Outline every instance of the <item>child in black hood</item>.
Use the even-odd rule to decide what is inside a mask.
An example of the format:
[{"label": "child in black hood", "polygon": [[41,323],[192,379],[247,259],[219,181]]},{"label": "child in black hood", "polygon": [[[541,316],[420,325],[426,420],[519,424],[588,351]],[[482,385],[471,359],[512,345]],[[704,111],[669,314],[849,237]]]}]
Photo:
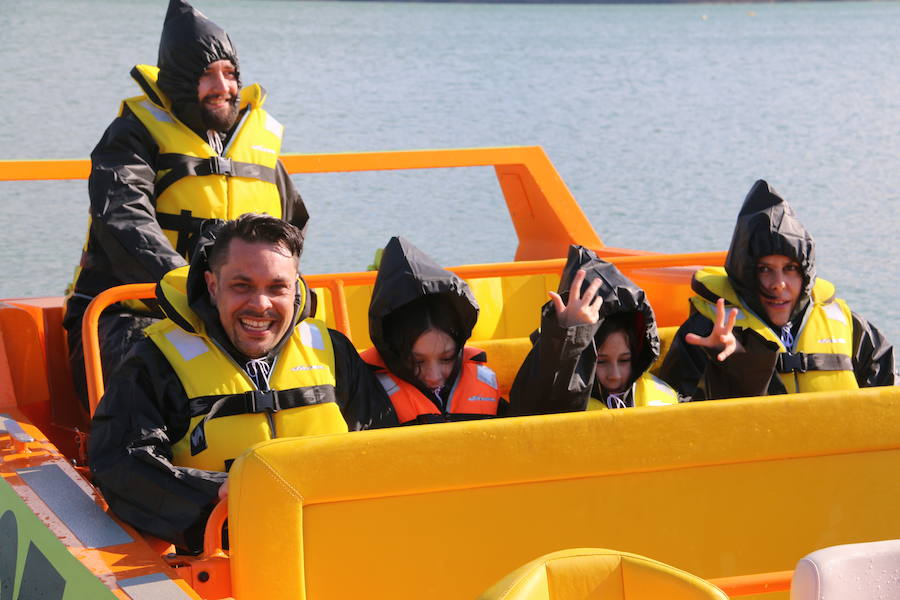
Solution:
[{"label": "child in black hood", "polygon": [[786,201],[761,179],[752,186],[739,213],[724,268],[705,268],[694,274],[690,317],[679,329],[659,374],[682,394],[697,400],[892,385],[898,384],[892,346],[875,327],[849,309],[845,302],[835,297],[834,285],[816,276],[814,241]]},{"label": "child in black hood", "polygon": [[562,275],[558,294],[551,292],[551,301],[543,306],[540,335],[519,370],[510,392],[510,411],[517,415],[676,404],[680,399],[671,388],[650,373],[649,369],[659,356],[659,340],[653,312],[642,289],[628,279],[612,264],[598,258],[594,252],[580,246],[571,246]]},{"label": "child in black hood", "polygon": [[487,366],[485,352],[465,345],[477,320],[479,307],[467,283],[443,268],[404,238],[393,237],[388,243],[383,253],[369,308],[369,330],[374,347],[362,354],[363,359],[372,366],[389,395],[401,424],[412,424],[490,418],[503,411],[505,403],[499,396],[496,375]]}]

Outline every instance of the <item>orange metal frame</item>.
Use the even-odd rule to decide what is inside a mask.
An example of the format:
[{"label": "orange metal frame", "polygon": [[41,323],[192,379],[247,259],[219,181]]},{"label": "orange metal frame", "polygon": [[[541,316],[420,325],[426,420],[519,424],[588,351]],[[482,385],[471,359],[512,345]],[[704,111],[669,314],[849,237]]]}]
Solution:
[{"label": "orange metal frame", "polygon": [[793,570],[784,571],[711,579],[707,580],[718,587],[730,597],[734,597],[790,590]]},{"label": "orange metal frame", "polygon": [[[103,310],[112,304],[129,299],[143,299],[155,297],[155,284],[130,284],[109,289],[95,297],[86,310],[83,319],[82,336],[90,411],[92,416],[104,391],[99,349],[98,330],[99,317]],[[345,287],[372,284],[378,274],[374,271],[312,275],[304,277],[311,288],[326,288],[331,291],[332,309],[335,319],[336,328],[349,337],[351,330],[345,292]],[[564,258],[546,260],[466,265],[448,268],[466,280],[488,277],[559,273],[565,262]],[[722,252],[678,254],[606,257],[608,261],[614,263],[621,269],[634,269],[688,266],[702,264],[721,264]]]},{"label": "orange metal frame", "polygon": [[[322,173],[472,167],[493,167],[519,239],[515,260],[533,260],[565,256],[568,244],[579,244],[592,248],[600,248],[604,245],[541,146],[463,149],[319,154],[284,154],[281,159],[289,173]],[[0,181],[86,179],[90,171],[90,163],[86,160],[41,160],[23,161],[1,160],[0,165]]]}]

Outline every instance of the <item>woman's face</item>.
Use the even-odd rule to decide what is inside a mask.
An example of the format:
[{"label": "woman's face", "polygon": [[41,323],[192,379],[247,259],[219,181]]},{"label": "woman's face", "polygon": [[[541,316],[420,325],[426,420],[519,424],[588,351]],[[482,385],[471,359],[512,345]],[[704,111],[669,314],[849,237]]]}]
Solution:
[{"label": "woman's face", "polygon": [[453,369],[457,354],[456,344],[448,334],[436,329],[429,329],[420,335],[413,346],[411,359],[414,372],[419,381],[430,389],[440,388],[444,386]]},{"label": "woman's face", "polygon": [[786,256],[780,255],[768,255],[758,259],[756,269],[761,291],[759,299],[770,322],[777,327],[782,327],[788,322],[799,299],[803,284],[803,278],[799,264]]},{"label": "woman's face", "polygon": [[610,333],[598,349],[596,368],[596,376],[605,393],[623,393],[630,382],[632,370],[632,357],[626,336],[622,331],[615,331]]}]

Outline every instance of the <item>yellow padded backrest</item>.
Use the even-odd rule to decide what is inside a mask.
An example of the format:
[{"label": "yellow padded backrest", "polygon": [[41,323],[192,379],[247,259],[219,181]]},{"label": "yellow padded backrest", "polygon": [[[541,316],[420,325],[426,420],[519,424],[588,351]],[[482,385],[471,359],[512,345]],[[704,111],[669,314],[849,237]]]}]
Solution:
[{"label": "yellow padded backrest", "polygon": [[727,595],[705,580],[655,560],[634,554],[594,548],[579,548],[556,552],[540,557],[511,573],[482,594],[478,600],[727,600]]},{"label": "yellow padded backrest", "polygon": [[479,318],[470,340],[473,345],[477,345],[481,340],[505,338],[525,337],[540,326],[540,308],[549,298],[547,292],[558,287],[559,275],[555,274],[540,275],[472,278],[468,282],[480,306]]},{"label": "yellow padded backrest", "polygon": [[237,460],[230,474],[229,517],[234,597],[243,600],[282,598],[372,598],[448,600],[473,597],[531,558],[562,548],[605,546],[640,553],[706,578],[786,570],[815,548],[867,539],[900,538],[900,478],[895,476],[900,456],[900,387],[684,404],[631,411],[599,411],[433,425],[275,440],[258,445]]},{"label": "yellow padded backrest", "polygon": [[[479,346],[482,340],[528,337],[540,324],[540,308],[549,298],[547,292],[558,287],[559,278],[558,274],[474,278],[467,280],[480,306],[479,318],[469,341],[472,345]],[[362,350],[372,346],[368,333],[368,311],[373,285],[348,285],[344,289],[351,329],[350,339],[356,348]],[[313,288],[319,297],[315,317],[324,321],[332,328],[336,326],[331,292],[325,288]]]},{"label": "yellow padded backrest", "polygon": [[532,347],[529,337],[516,337],[503,339],[478,341],[475,345],[486,352],[489,366],[497,374],[500,394],[505,398],[509,399],[509,391],[516,375],[525,357]]},{"label": "yellow padded backrest", "polygon": [[670,326],[668,327],[658,327],[658,335],[660,342],[660,355],[656,362],[651,366],[651,372],[656,373],[666,357],[679,326]]}]

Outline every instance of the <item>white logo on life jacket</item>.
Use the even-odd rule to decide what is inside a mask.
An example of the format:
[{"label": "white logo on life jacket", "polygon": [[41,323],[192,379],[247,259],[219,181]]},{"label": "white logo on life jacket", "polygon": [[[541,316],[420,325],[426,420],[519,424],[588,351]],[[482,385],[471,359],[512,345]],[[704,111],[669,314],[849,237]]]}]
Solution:
[{"label": "white logo on life jacket", "polygon": [[467,397],[467,401],[474,402],[494,402],[497,400],[493,397],[473,396]]},{"label": "white logo on life jacket", "polygon": [[276,154],[275,150],[265,147],[258,145],[252,145],[251,148],[255,150],[271,154],[273,155]]},{"label": "white logo on life jacket", "polygon": [[823,344],[845,344],[846,340],[843,338],[826,338],[818,340],[818,343]]},{"label": "white logo on life jacket", "polygon": [[326,366],[322,365],[299,365],[292,368],[291,371],[302,371],[319,370],[326,369]]}]

